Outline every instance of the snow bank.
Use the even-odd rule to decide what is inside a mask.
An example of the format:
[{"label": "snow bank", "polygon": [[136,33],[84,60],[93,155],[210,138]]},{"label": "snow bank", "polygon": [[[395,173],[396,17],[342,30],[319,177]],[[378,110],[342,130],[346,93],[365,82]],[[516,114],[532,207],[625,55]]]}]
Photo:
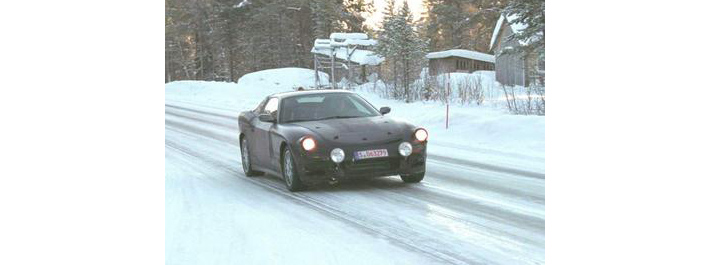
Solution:
[{"label": "snow bank", "polygon": [[454,56],[459,57],[488,62],[495,63],[495,58],[493,55],[474,51],[461,49],[452,49],[454,50],[449,50],[437,52],[427,53],[426,58],[430,59],[451,57]]},{"label": "snow bank", "polygon": [[[279,68],[255,72],[244,75],[239,79],[237,83],[202,81],[178,81],[169,83],[165,85],[166,91],[166,101],[179,102],[187,102],[202,105],[226,109],[235,109],[242,110],[251,109],[268,95],[275,93],[295,90],[299,87],[309,88],[315,86],[315,73],[312,69],[298,68]],[[319,77],[327,81],[329,77],[327,73],[319,72]]]},{"label": "snow bank", "polygon": [[455,99],[452,102],[458,99],[459,91],[463,86],[469,85],[473,82],[480,82],[483,89],[483,95],[488,100],[500,100],[503,96],[502,90],[495,80],[495,71],[477,71],[472,73],[453,73],[441,74],[434,77],[436,82],[441,86],[444,87],[447,82],[450,84],[451,92],[451,99]]},{"label": "snow bank", "polygon": [[234,83],[203,81],[176,81],[165,84],[166,93],[165,96],[166,102],[198,102],[202,105],[227,107],[236,105],[234,104],[235,99],[240,98],[239,86]]},{"label": "snow bank", "polygon": [[[388,106],[393,110],[388,116],[395,117],[426,128],[430,133],[431,137],[429,149],[432,153],[513,167],[522,167],[544,173],[545,131],[545,116],[531,116],[511,115],[505,110],[496,107],[453,104],[449,104],[449,128],[446,130],[446,105],[440,102],[422,102],[406,103],[397,100],[383,99],[376,93],[372,92],[373,82],[366,85],[360,86],[355,90],[377,107]],[[376,87],[384,87],[381,81]]]},{"label": "snow bank", "polygon": [[[237,81],[240,86],[258,87],[258,89],[268,92],[279,92],[283,91],[294,90],[299,87],[315,87],[315,75],[314,70],[302,68],[279,68],[277,69],[270,69],[247,74],[243,76]],[[320,80],[328,80],[329,78],[328,74],[323,72],[319,72]]]}]

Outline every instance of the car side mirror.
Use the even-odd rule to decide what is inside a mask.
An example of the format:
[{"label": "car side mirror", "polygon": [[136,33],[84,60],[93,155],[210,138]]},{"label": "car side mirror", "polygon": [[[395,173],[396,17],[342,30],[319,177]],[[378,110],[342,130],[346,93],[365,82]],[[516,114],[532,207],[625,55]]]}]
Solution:
[{"label": "car side mirror", "polygon": [[380,110],[379,110],[382,115],[384,115],[390,112],[391,110],[391,108],[389,107],[381,107]]},{"label": "car side mirror", "polygon": [[258,118],[259,118],[260,121],[265,122],[270,122],[272,123],[276,121],[275,117],[271,114],[259,114]]}]

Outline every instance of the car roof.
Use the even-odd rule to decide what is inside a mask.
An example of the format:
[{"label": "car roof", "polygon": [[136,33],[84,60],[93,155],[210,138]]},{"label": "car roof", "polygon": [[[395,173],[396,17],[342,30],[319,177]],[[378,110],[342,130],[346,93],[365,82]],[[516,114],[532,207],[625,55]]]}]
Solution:
[{"label": "car roof", "polygon": [[329,94],[334,93],[355,93],[347,90],[337,89],[324,89],[322,90],[313,90],[293,91],[276,93],[269,96],[271,97],[275,97],[280,99],[294,96],[309,95]]}]

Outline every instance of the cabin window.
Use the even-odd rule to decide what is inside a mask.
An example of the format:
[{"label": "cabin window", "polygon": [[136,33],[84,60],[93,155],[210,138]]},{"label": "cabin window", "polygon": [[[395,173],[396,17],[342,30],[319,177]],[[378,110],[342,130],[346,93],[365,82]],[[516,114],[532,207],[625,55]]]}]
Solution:
[{"label": "cabin window", "polygon": [[467,70],[471,69],[471,62],[469,61],[460,60],[456,60],[456,69],[459,70]]}]

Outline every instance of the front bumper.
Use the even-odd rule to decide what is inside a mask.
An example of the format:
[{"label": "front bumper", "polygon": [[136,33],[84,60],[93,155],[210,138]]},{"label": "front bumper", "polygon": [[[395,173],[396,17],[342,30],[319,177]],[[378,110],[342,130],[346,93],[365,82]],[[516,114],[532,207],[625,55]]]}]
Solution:
[{"label": "front bumper", "polygon": [[[406,175],[426,172],[426,143],[413,143],[413,151],[411,155],[406,157],[400,155],[397,150],[398,143],[394,145],[378,146],[372,146],[356,148],[344,148],[346,155],[345,160],[340,163],[331,162],[330,155],[301,153],[296,159],[299,175],[302,181],[308,184],[316,184],[325,182],[334,178],[339,181],[354,179],[360,179],[380,177],[396,175]],[[377,149],[383,149],[387,149],[389,156],[380,158],[372,158],[357,160],[354,159],[353,155],[355,151]]]}]

